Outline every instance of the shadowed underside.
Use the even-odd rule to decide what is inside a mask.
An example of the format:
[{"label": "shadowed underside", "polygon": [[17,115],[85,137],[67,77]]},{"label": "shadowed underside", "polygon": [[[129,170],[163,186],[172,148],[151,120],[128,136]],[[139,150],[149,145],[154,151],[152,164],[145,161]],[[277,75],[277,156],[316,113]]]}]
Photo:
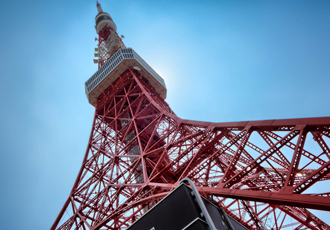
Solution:
[{"label": "shadowed underside", "polygon": [[309,194],[316,186],[329,184],[330,173],[330,117],[297,119],[215,123],[184,120],[177,117],[166,103],[138,71],[128,67],[97,99],[94,119],[90,138],[80,171],[71,192],[52,229],[125,229],[177,186],[178,182],[185,177],[190,178],[198,187],[200,194],[221,206],[227,213],[249,229],[281,229],[293,226],[297,229],[330,229],[328,225],[311,213],[308,209],[330,211],[329,189],[316,194]]}]

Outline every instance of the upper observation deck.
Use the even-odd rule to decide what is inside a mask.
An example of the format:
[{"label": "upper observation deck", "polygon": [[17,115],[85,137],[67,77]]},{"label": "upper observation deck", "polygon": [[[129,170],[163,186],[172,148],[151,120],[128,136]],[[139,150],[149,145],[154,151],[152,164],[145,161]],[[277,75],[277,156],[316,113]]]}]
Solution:
[{"label": "upper observation deck", "polygon": [[97,98],[104,90],[108,88],[110,84],[114,82],[118,77],[120,75],[129,67],[137,69],[141,69],[142,74],[150,83],[154,87],[156,91],[161,97],[165,99],[167,90],[165,84],[164,79],[153,70],[132,48],[126,48],[124,49],[119,49],[99,70],[90,78],[86,81],[85,86],[85,92],[87,96],[89,103],[95,107]]}]

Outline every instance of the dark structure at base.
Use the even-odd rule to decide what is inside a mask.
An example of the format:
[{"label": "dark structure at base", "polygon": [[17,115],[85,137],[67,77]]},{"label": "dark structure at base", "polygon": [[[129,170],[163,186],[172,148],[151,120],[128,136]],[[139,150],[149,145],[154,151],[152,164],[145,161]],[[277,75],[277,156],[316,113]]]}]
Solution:
[{"label": "dark structure at base", "polygon": [[[127,230],[188,230],[246,230],[246,228],[226,214],[223,210],[199,195],[197,191],[194,191],[194,184],[191,188],[182,182],[180,185],[138,220],[130,226]],[[197,196],[199,197],[202,202],[201,206]],[[207,216],[210,218],[212,223],[208,220]]]}]

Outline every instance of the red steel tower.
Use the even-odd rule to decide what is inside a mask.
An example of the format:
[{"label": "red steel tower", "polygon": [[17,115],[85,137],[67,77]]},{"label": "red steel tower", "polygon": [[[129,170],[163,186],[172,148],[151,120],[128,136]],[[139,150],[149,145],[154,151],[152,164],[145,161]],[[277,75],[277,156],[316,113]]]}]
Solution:
[{"label": "red steel tower", "polygon": [[96,29],[99,36],[94,62],[98,64],[98,71],[84,84],[89,103],[95,107],[95,113],[88,145],[81,168],[69,196],[51,229],[125,229],[176,187],[181,179],[190,178],[196,185],[201,194],[220,206],[233,218],[249,229],[284,229],[289,226],[298,229],[330,229],[330,227],[310,211],[310,209],[330,211],[330,187],[327,193],[310,193],[311,189],[324,184],[330,177],[330,117],[296,119],[251,121],[216,123],[185,120],[177,117],[166,102],[166,88],[164,80],[131,48],[126,48],[116,31],[116,26],[109,14],[102,11],[100,4],[97,4]]}]

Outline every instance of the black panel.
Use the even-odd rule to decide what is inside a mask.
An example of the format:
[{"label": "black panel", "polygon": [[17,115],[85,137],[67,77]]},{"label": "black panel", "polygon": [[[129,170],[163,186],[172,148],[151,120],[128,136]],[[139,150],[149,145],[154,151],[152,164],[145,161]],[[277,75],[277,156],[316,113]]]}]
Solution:
[{"label": "black panel", "polygon": [[[180,230],[186,227],[186,230],[208,230],[209,228],[201,214],[201,209],[193,195],[191,194],[192,190],[184,184],[181,185],[161,201],[126,230],[152,230],[150,229],[159,230]],[[224,211],[202,197],[205,206],[217,230],[247,230],[246,228],[230,217],[226,215]]]},{"label": "black panel", "polygon": [[215,205],[203,198],[203,200],[204,204],[208,211],[215,226],[218,230],[247,230],[245,227],[229,216],[221,209],[215,206]]},{"label": "black panel", "polygon": [[203,221],[199,219],[200,220],[198,220],[194,222],[185,229],[187,230],[209,230],[208,225]]},{"label": "black panel", "polygon": [[218,230],[231,230],[230,226],[228,226],[227,220],[223,213],[215,206],[206,200],[204,199],[202,199],[207,210],[208,211],[211,218],[212,219],[215,226]]},{"label": "black panel", "polygon": [[227,216],[228,218],[235,230],[245,230],[248,228],[246,228],[235,220],[229,216]]},{"label": "black panel", "polygon": [[153,227],[157,230],[169,230],[167,229],[176,230],[176,229],[180,230],[196,219],[197,217],[201,218],[200,214],[201,212],[198,206],[195,202],[190,190],[186,185],[182,185],[170,194],[132,225],[127,229],[132,230],[149,230],[153,228]]}]

